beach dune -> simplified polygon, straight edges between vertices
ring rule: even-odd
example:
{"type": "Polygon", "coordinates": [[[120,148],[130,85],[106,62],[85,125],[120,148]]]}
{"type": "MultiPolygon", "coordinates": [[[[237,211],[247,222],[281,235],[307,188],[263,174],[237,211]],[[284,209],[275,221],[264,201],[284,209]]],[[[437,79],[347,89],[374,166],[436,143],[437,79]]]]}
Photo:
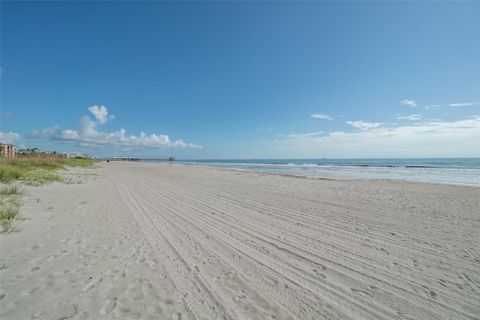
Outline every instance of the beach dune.
{"type": "Polygon", "coordinates": [[[111,162],[101,164],[95,169],[77,169],[73,174],[83,182],[79,184],[54,184],[41,187],[26,187],[21,214],[23,220],[15,223],[15,232],[1,235],[0,278],[0,318],[5,319],[480,319],[480,188],[390,181],[333,180],[296,177],[192,166],[145,163],[111,162]]]}

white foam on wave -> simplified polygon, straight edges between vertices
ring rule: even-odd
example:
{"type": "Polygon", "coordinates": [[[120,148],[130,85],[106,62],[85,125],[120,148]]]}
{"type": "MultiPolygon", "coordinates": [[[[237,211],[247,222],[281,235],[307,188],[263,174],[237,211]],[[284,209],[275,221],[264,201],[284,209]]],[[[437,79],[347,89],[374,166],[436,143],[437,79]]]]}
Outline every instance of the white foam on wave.
{"type": "Polygon", "coordinates": [[[337,177],[357,179],[378,179],[399,180],[434,183],[473,186],[480,186],[480,169],[454,168],[419,167],[402,165],[396,166],[345,165],[336,165],[309,163],[248,163],[208,162],[200,165],[226,167],[270,173],[297,174],[308,176],[322,176],[337,177]]]}

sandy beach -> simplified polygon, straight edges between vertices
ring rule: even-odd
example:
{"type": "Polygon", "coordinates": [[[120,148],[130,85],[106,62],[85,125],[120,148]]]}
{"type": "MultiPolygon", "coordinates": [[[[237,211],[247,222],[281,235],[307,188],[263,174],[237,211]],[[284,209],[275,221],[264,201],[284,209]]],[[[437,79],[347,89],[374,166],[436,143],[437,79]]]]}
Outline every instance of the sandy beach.
{"type": "Polygon", "coordinates": [[[76,169],[70,172],[73,184],[56,183],[37,187],[25,187],[19,221],[15,222],[13,232],[0,235],[0,319],[353,319],[480,319],[480,188],[390,181],[375,181],[314,179],[191,166],[111,162],[99,164],[96,169],[76,169]]]}

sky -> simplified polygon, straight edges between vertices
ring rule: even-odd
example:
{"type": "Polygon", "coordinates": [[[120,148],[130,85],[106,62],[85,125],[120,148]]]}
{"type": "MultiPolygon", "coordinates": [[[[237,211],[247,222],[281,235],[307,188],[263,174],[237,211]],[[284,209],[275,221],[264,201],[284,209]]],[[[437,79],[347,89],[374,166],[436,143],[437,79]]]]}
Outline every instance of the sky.
{"type": "Polygon", "coordinates": [[[300,158],[476,157],[480,154],[480,2],[375,1],[363,2],[153,2],[17,2],[1,1],[0,6],[0,142],[63,152],[80,152],[103,156],[135,156],[153,158],[172,156],[188,159],[300,158]]]}

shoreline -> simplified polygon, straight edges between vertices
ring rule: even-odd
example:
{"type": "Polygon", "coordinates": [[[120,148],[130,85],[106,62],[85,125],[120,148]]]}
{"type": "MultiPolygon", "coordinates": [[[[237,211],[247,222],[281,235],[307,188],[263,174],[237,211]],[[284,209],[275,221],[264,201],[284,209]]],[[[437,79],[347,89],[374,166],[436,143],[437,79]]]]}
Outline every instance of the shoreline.
{"type": "Polygon", "coordinates": [[[26,187],[19,221],[15,221],[14,232],[0,235],[0,317],[11,319],[61,319],[107,319],[130,318],[155,319],[191,319],[198,318],[221,319],[409,319],[474,319],[480,312],[480,279],[479,190],[473,187],[370,180],[321,180],[209,167],[110,162],[99,164],[95,169],[74,169],[65,173],[82,183],[63,184],[57,183],[36,187],[26,187]]]}
{"type": "Polygon", "coordinates": [[[374,181],[382,182],[403,183],[424,184],[429,185],[459,187],[463,187],[480,188],[480,184],[478,185],[465,184],[455,183],[447,183],[423,181],[408,180],[404,179],[374,178],[356,178],[340,176],[336,176],[332,175],[330,176],[324,175],[292,173],[266,172],[253,170],[254,169],[246,169],[223,166],[212,166],[196,164],[182,163],[177,163],[145,162],[148,163],[153,163],[161,165],[167,165],[190,166],[209,169],[227,170],[253,173],[257,174],[274,175],[297,178],[310,179],[314,180],[335,181],[357,181],[376,182],[374,181]]]}

